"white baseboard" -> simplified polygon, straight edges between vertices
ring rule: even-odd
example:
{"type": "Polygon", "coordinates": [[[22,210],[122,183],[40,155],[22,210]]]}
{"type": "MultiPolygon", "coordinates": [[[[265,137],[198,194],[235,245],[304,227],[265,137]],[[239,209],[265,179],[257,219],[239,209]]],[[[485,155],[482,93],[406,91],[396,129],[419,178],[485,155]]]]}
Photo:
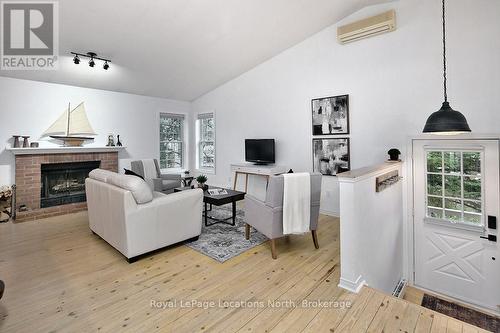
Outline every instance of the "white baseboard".
{"type": "Polygon", "coordinates": [[[321,209],[320,210],[320,214],[326,215],[328,216],[335,217],[339,218],[340,217],[340,213],[336,211],[332,211],[321,209]]]}
{"type": "Polygon", "coordinates": [[[361,274],[356,280],[357,281],[352,281],[341,277],[338,285],[339,287],[347,290],[354,293],[359,293],[359,292],[364,285],[366,285],[366,281],[362,279],[362,278],[361,274]]]}

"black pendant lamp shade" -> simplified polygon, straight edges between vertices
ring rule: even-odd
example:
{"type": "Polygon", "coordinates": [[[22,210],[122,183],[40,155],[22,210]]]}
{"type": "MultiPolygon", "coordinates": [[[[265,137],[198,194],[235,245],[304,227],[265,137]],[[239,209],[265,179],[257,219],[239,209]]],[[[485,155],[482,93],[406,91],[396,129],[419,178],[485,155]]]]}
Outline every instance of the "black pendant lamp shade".
{"type": "Polygon", "coordinates": [[[442,24],[443,34],[443,67],[444,89],[444,101],[441,108],[437,111],[431,114],[428,119],[423,130],[424,133],[430,133],[446,135],[452,135],[467,132],[471,132],[465,116],[461,113],[452,109],[449,104],[447,96],[447,87],[446,64],[446,53],[445,6],[445,0],[442,0],[442,18],[443,26],[442,24]]]}
{"type": "Polygon", "coordinates": [[[428,119],[423,130],[424,133],[428,133],[457,134],[467,132],[471,132],[471,130],[464,115],[461,113],[452,109],[447,101],[442,103],[442,107],[437,111],[431,114],[428,119]]]}

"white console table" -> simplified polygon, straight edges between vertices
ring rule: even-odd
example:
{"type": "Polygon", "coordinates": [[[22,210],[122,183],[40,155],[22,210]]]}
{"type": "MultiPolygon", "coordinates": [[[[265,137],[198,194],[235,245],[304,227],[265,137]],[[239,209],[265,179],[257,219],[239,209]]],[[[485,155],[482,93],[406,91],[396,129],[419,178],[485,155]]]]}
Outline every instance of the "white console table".
{"type": "Polygon", "coordinates": [[[266,177],[268,183],[270,175],[277,175],[282,174],[287,172],[287,168],[285,166],[269,165],[256,165],[249,163],[244,163],[240,164],[231,164],[231,172],[234,173],[234,182],[233,189],[236,189],[238,177],[240,174],[245,176],[245,193],[248,189],[248,179],[249,175],[261,176],[266,177]]]}

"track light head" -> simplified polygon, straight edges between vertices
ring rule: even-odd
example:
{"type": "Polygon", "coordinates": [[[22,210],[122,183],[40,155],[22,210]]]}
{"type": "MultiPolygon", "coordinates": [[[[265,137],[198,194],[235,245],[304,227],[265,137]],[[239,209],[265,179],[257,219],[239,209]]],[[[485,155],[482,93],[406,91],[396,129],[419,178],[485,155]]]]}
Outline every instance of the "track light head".
{"type": "Polygon", "coordinates": [[[73,60],[74,64],[77,64],[77,66],[80,62],[80,57],[79,59],[78,55],[75,55],[74,59],[73,60]]]}
{"type": "Polygon", "coordinates": [[[103,64],[103,69],[106,70],[108,70],[110,66],[109,65],[107,61],[106,61],[104,65],[103,64]]]}

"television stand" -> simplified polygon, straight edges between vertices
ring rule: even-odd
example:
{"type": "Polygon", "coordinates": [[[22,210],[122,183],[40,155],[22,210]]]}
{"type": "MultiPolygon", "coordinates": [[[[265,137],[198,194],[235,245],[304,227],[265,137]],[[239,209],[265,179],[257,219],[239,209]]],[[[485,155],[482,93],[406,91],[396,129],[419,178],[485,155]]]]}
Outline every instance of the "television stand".
{"type": "Polygon", "coordinates": [[[245,175],[245,193],[248,189],[248,181],[249,175],[262,176],[267,178],[267,184],[269,181],[269,177],[272,175],[277,175],[281,174],[286,173],[288,169],[284,166],[270,165],[259,165],[247,163],[240,164],[231,164],[231,170],[234,175],[234,180],[233,189],[236,189],[239,174],[240,175],[245,175]]]}

